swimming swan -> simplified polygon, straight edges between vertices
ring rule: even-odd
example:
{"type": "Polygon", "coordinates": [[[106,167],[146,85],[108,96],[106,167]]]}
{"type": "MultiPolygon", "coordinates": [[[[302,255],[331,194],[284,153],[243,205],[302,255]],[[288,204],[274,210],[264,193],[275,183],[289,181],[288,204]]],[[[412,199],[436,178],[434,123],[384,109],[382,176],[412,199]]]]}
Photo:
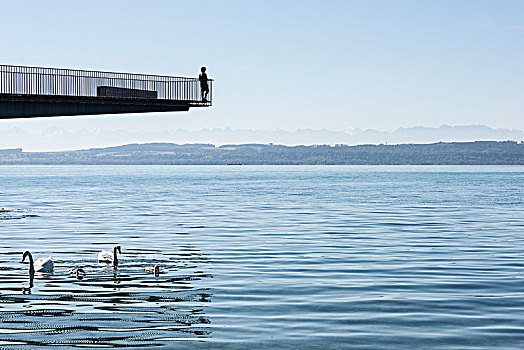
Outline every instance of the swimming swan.
{"type": "Polygon", "coordinates": [[[31,275],[35,273],[36,272],[49,272],[53,271],[54,267],[54,263],[51,256],[47,258],[40,258],[34,262],[31,254],[28,250],[23,253],[23,257],[22,262],[24,262],[27,255],[29,257],[30,269],[29,271],[31,275]]]}
{"type": "Polygon", "coordinates": [[[83,268],[78,268],[74,267],[76,268],[71,268],[69,271],[70,274],[80,280],[83,279],[82,274],[84,275],[86,274],[83,268]]]}
{"type": "Polygon", "coordinates": [[[71,268],[69,271],[70,274],[75,275],[79,275],[77,274],[81,273],[85,274],[85,270],[84,272],[83,268],[78,268],[74,267],[76,268],[71,268]]]}
{"type": "Polygon", "coordinates": [[[158,276],[160,273],[160,266],[158,265],[154,265],[156,266],[151,266],[145,267],[145,272],[150,273],[154,273],[155,276],[158,276]]]}
{"type": "Polygon", "coordinates": [[[117,251],[121,254],[121,245],[117,245],[113,248],[113,252],[109,251],[103,251],[99,252],[98,257],[98,262],[101,263],[113,263],[114,267],[118,266],[118,262],[117,251]]]}

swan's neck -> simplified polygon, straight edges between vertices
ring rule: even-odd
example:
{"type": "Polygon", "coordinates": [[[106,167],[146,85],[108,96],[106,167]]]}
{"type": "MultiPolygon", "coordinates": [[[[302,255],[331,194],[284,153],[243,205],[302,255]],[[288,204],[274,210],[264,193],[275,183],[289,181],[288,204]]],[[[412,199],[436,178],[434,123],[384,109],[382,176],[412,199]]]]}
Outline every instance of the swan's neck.
{"type": "Polygon", "coordinates": [[[27,255],[29,259],[30,267],[29,271],[31,275],[35,273],[34,264],[33,258],[31,253],[30,252],[27,252],[26,256],[27,255]]]}
{"type": "Polygon", "coordinates": [[[114,247],[113,256],[113,264],[115,267],[118,266],[117,248],[118,247],[114,247]]]}

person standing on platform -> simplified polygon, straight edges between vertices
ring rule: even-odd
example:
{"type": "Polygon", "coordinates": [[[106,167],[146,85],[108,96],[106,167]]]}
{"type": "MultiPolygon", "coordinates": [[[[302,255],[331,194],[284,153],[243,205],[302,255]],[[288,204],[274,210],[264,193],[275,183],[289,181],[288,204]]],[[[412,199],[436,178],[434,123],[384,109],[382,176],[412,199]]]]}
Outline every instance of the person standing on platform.
{"type": "Polygon", "coordinates": [[[208,92],[209,94],[208,78],[206,72],[206,67],[201,67],[201,72],[199,76],[200,85],[201,89],[201,94],[202,100],[203,102],[207,102],[208,92]]]}

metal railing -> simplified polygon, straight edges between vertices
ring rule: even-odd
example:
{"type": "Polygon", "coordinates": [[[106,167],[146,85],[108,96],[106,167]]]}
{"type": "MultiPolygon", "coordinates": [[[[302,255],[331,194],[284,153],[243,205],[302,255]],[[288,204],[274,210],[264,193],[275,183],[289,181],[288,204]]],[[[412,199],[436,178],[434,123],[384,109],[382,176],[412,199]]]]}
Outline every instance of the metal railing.
{"type": "MultiPolygon", "coordinates": [[[[63,96],[88,97],[97,97],[97,90],[101,87],[107,87],[143,91],[156,92],[156,98],[162,100],[184,101],[196,104],[210,105],[212,100],[212,79],[208,79],[209,93],[206,101],[202,101],[199,78],[192,78],[124,73],[79,70],[20,66],[0,65],[0,94],[63,96]]],[[[137,98],[136,94],[132,94],[127,98],[137,98]]]]}

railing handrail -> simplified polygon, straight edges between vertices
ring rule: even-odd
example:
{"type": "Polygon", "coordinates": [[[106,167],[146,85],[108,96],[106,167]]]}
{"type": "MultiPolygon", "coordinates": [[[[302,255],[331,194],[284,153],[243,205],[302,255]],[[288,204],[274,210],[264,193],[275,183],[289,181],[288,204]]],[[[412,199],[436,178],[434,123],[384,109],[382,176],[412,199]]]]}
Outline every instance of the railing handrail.
{"type": "MultiPolygon", "coordinates": [[[[83,76],[68,74],[41,73],[39,72],[12,72],[10,71],[6,73],[22,74],[46,76],[74,77],[79,78],[92,78],[105,79],[112,80],[112,79],[116,80],[139,81],[166,83],[180,82],[189,81],[198,81],[198,78],[178,77],[168,77],[170,78],[174,78],[178,80],[161,80],[141,79],[137,78],[115,77],[97,77],[83,76]]],[[[214,81],[208,78],[207,81],[214,81]]],[[[102,72],[105,73],[113,73],[111,72],[102,72]]],[[[116,73],[119,74],[127,74],[125,73],[116,73]]],[[[89,70],[84,72],[90,72],[89,70]]],[[[7,72],[5,71],[0,71],[1,72],[7,72]]],[[[147,76],[146,74],[142,76],[147,76]]],[[[160,75],[156,77],[161,77],[160,75]]]]}
{"type": "MultiPolygon", "coordinates": [[[[107,74],[116,75],[137,76],[147,78],[156,78],[179,79],[194,80],[198,80],[198,78],[188,77],[171,76],[163,75],[148,74],[138,73],[116,72],[107,71],[74,69],[64,68],[43,67],[39,66],[32,66],[14,65],[0,64],[0,69],[0,71],[5,71],[1,69],[2,68],[9,68],[36,69],[48,70],[56,72],[65,71],[88,73],[107,74]]],[[[32,74],[49,75],[68,76],[72,76],[77,77],[77,75],[58,73],[50,73],[22,72],[18,72],[7,70],[4,72],[19,73],[32,74]]],[[[165,82],[165,80],[159,80],[143,79],[133,78],[113,77],[116,79],[143,80],[152,81],[165,82]]],[[[97,76],[81,76],[83,77],[102,78],[97,76]]],[[[207,81],[212,81],[214,80],[208,77],[207,81]]]]}

